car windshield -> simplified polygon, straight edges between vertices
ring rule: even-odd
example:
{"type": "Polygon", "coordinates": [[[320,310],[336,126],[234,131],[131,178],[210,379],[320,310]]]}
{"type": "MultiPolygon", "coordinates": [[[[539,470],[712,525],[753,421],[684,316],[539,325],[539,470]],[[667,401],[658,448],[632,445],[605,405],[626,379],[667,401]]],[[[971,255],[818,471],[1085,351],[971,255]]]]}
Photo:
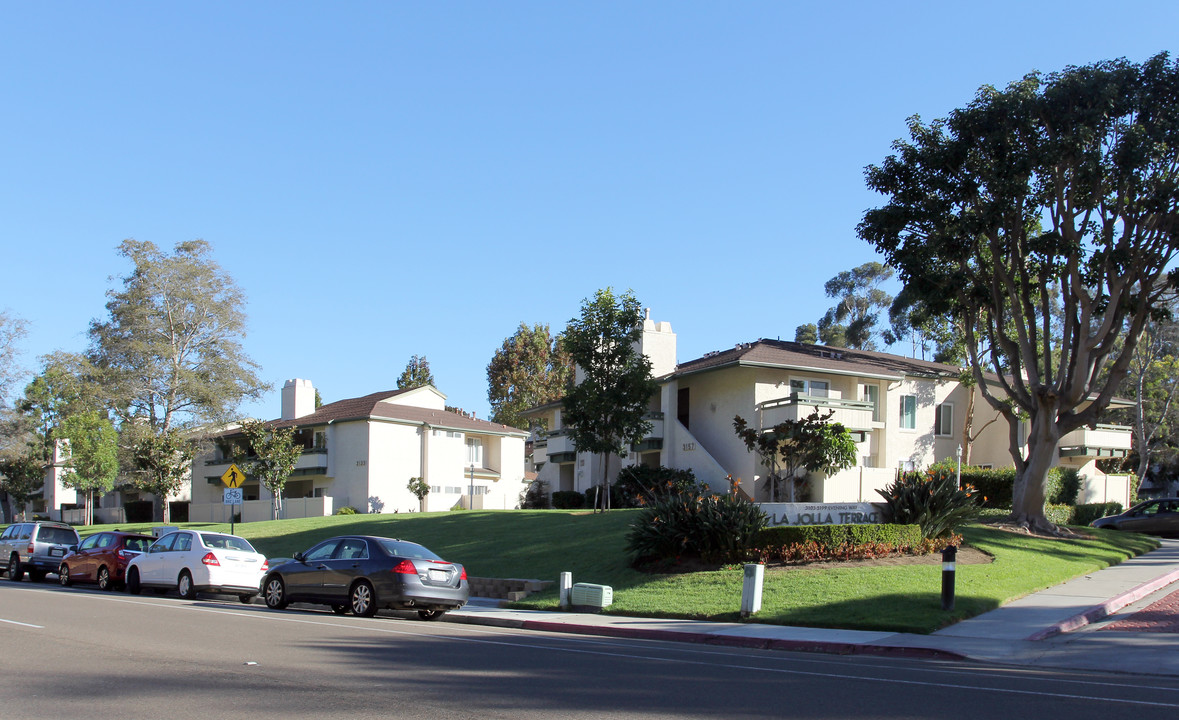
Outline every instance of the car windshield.
{"type": "Polygon", "coordinates": [[[65,528],[51,527],[42,527],[38,533],[37,537],[38,541],[47,543],[60,544],[76,544],[78,541],[77,537],[73,531],[65,528]]]}
{"type": "Polygon", "coordinates": [[[255,552],[254,548],[244,539],[236,536],[215,534],[202,533],[201,536],[202,541],[206,547],[218,549],[224,549],[249,552],[255,552]]]}
{"type": "Polygon", "coordinates": [[[424,547],[415,543],[397,540],[387,539],[379,539],[380,544],[389,554],[399,557],[415,559],[436,560],[441,560],[441,558],[424,547]]]}

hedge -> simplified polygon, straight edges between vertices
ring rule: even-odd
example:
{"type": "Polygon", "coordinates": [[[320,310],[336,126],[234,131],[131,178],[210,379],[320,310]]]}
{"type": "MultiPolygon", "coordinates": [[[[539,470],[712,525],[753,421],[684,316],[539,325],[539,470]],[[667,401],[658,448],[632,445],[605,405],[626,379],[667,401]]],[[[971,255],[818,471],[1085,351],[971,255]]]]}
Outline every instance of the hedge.
{"type": "MultiPolygon", "coordinates": [[[[961,469],[961,484],[971,485],[985,497],[983,508],[1011,508],[1013,504],[1013,489],[1015,478],[1015,467],[988,469],[964,465],[961,469]]],[[[1045,497],[1051,504],[1071,505],[1076,502],[1080,489],[1080,476],[1075,468],[1055,467],[1049,470],[1045,497]]],[[[944,474],[956,475],[957,467],[952,459],[934,465],[929,470],[940,472],[944,474]]],[[[922,478],[928,471],[913,471],[922,478]]]]}
{"type": "Polygon", "coordinates": [[[575,491],[556,491],[551,494],[552,505],[554,509],[578,509],[585,506],[585,497],[582,493],[575,491]]]}
{"type": "Polygon", "coordinates": [[[1115,502],[1076,505],[1068,505],[1052,504],[1046,506],[1045,513],[1048,520],[1058,525],[1065,525],[1086,526],[1098,518],[1123,512],[1122,504],[1115,502]]]}
{"type": "Polygon", "coordinates": [[[846,524],[844,525],[812,525],[778,526],[763,529],[755,536],[755,545],[762,547],[797,544],[813,542],[825,548],[833,549],[846,545],[861,545],[869,543],[883,543],[901,547],[909,547],[918,546],[924,539],[919,525],[865,524],[846,524]]]}

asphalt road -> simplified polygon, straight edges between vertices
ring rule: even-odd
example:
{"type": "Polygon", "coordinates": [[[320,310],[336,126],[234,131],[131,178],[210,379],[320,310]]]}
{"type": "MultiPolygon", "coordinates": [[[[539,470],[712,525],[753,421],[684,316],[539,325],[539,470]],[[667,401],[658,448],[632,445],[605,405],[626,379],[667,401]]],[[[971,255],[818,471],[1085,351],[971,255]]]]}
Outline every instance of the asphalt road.
{"type": "Polygon", "coordinates": [[[1173,718],[1179,709],[1179,679],[1048,671],[902,659],[784,653],[538,633],[386,616],[364,619],[306,610],[271,611],[230,598],[189,602],[173,597],[135,596],[0,580],[0,718],[341,718],[651,718],[674,717],[924,718],[1067,717],[1073,720],[1116,717],[1173,718]]]}

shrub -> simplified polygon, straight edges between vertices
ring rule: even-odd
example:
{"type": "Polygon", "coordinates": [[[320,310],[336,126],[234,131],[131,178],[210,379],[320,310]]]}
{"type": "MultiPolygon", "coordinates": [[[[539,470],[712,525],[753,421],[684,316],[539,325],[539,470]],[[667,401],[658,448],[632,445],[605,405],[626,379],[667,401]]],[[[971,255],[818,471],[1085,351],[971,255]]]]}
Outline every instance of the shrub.
{"type": "Polygon", "coordinates": [[[1048,520],[1059,525],[1073,525],[1086,526],[1093,521],[1101,517],[1122,512],[1123,508],[1121,504],[1116,502],[1071,505],[1051,504],[1046,506],[1045,513],[1048,520]]]}
{"type": "Polygon", "coordinates": [[[1059,467],[1049,469],[1046,496],[1048,503],[1062,505],[1075,505],[1080,491],[1081,483],[1081,478],[1077,468],[1059,467]]]}
{"type": "Polygon", "coordinates": [[[538,480],[533,480],[521,494],[520,499],[520,505],[521,509],[548,509],[550,506],[549,493],[549,482],[538,480]]]}
{"type": "MultiPolygon", "coordinates": [[[[598,507],[597,500],[600,486],[594,485],[585,491],[583,498],[584,507],[590,508],[594,508],[598,507]]],[[[610,504],[611,508],[630,507],[622,504],[623,498],[619,490],[616,486],[610,485],[610,504]]]]}
{"type": "Polygon", "coordinates": [[[963,538],[952,533],[935,539],[926,539],[918,525],[825,525],[821,526],[794,526],[767,528],[759,533],[751,556],[762,562],[810,562],[828,560],[868,559],[901,554],[926,554],[944,549],[948,544],[960,545],[963,538]]]}
{"type": "Polygon", "coordinates": [[[334,515],[354,515],[359,513],[356,507],[350,506],[344,506],[335,511],[334,515]]]}
{"type": "Polygon", "coordinates": [[[668,468],[663,466],[651,467],[643,465],[632,465],[621,470],[614,485],[617,494],[612,492],[611,500],[617,500],[614,507],[638,507],[664,497],[698,490],[696,479],[693,471],[668,468]]]}
{"type": "Polygon", "coordinates": [[[552,493],[552,504],[555,509],[576,509],[584,507],[585,497],[580,493],[576,491],[557,491],[552,493]]]}
{"type": "Polygon", "coordinates": [[[976,517],[983,498],[972,486],[964,483],[961,488],[956,487],[956,473],[943,467],[934,467],[924,473],[899,473],[895,481],[880,492],[886,503],[886,514],[890,522],[897,524],[919,524],[925,538],[936,538],[950,534],[958,526],[976,517]]]}
{"type": "Polygon", "coordinates": [[[628,548],[635,564],[684,557],[698,557],[707,562],[740,562],[748,559],[758,532],[765,528],[766,516],[756,505],[742,498],[726,495],[702,495],[693,491],[657,499],[643,509],[628,533],[628,548]]]}

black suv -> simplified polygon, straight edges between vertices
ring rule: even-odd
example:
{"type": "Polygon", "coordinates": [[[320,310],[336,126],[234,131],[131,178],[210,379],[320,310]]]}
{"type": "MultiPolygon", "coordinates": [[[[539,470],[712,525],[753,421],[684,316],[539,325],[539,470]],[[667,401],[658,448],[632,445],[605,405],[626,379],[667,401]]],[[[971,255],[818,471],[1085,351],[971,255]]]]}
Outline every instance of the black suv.
{"type": "Polygon", "coordinates": [[[0,536],[0,574],[6,572],[10,580],[20,581],[27,572],[33,582],[41,582],[48,572],[57,572],[64,556],[71,550],[76,550],[79,540],[77,532],[69,525],[53,522],[33,522],[29,523],[16,523],[6,528],[0,536]]]}

